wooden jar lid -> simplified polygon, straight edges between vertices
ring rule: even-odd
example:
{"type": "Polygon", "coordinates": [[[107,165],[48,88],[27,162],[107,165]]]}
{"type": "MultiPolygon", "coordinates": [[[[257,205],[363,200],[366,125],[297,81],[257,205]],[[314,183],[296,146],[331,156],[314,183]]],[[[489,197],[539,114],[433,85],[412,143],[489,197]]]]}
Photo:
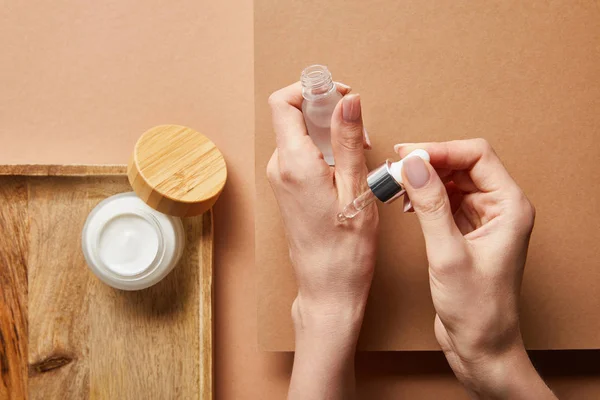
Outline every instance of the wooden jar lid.
{"type": "Polygon", "coordinates": [[[200,215],[212,207],[222,191],[227,177],[226,165],[222,154],[211,140],[198,132],[184,126],[172,125],[163,125],[152,128],[144,133],[136,143],[133,154],[128,166],[128,179],[135,193],[151,207],[163,213],[180,217],[200,215]]]}

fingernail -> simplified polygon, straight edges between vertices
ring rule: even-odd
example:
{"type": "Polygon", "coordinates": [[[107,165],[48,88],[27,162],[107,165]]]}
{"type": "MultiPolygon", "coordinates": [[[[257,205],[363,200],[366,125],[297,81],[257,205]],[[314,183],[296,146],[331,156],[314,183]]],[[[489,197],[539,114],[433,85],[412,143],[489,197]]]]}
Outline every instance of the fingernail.
{"type": "Polygon", "coordinates": [[[394,145],[394,152],[398,153],[402,148],[413,144],[414,143],[400,143],[402,144],[398,144],[394,145]]]}
{"type": "Polygon", "coordinates": [[[367,144],[368,149],[370,149],[372,148],[372,144],[368,133],[366,129],[366,128],[363,127],[363,133],[365,140],[366,146],[367,144]]]}
{"type": "Polygon", "coordinates": [[[412,187],[417,189],[423,187],[429,180],[430,175],[429,170],[424,161],[420,157],[416,156],[412,156],[404,160],[402,169],[404,169],[406,177],[412,187]]]}
{"type": "Polygon", "coordinates": [[[343,83],[339,82],[335,82],[336,86],[337,86],[344,89],[349,92],[350,91],[353,89],[349,86],[343,83]]]}
{"type": "Polygon", "coordinates": [[[344,96],[342,106],[342,115],[345,122],[353,122],[357,121],[360,117],[361,113],[360,96],[357,94],[353,94],[344,96]]]}

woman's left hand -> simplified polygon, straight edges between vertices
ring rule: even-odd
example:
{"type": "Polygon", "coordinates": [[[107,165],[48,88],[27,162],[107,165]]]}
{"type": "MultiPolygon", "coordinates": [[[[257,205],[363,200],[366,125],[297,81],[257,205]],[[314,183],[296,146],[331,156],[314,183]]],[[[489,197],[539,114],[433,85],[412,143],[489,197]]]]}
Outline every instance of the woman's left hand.
{"type": "Polygon", "coordinates": [[[273,93],[269,99],[277,141],[277,147],[268,163],[267,174],[278,202],[289,245],[290,255],[298,286],[298,296],[294,305],[293,315],[296,323],[308,322],[308,318],[337,314],[342,310],[362,311],[369,289],[374,268],[378,215],[376,206],[370,206],[355,218],[342,223],[337,222],[337,214],[365,188],[368,170],[365,164],[363,130],[359,95],[346,94],[349,90],[338,85],[338,90],[345,95],[333,112],[331,129],[332,145],[336,165],[332,168],[325,162],[321,153],[308,135],[301,110],[302,100],[301,86],[297,83],[273,93]]]}
{"type": "Polygon", "coordinates": [[[348,94],[349,88],[343,85],[336,86],[344,97],[334,109],[331,125],[332,146],[336,165],[332,168],[324,161],[323,156],[308,135],[301,109],[303,99],[300,84],[296,83],[273,93],[269,99],[277,141],[277,147],[267,167],[267,174],[279,206],[289,246],[289,250],[298,288],[298,294],[292,306],[292,315],[296,332],[296,357],[289,397],[312,398],[305,390],[307,386],[317,391],[321,389],[344,394],[344,390],[337,391],[332,382],[337,380],[330,375],[339,372],[339,384],[346,387],[352,369],[353,357],[374,270],[378,221],[378,213],[375,205],[371,205],[353,219],[342,223],[337,221],[337,214],[360,193],[366,189],[367,170],[363,149],[369,145],[364,137],[361,111],[360,96],[348,94]],[[323,386],[317,383],[324,379],[323,386]]]}

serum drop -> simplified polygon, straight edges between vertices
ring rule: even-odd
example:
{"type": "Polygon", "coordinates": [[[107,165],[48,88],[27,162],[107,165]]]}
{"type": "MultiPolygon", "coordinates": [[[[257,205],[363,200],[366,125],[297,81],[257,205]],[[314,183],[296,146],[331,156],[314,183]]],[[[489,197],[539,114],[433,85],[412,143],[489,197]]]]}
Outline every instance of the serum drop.
{"type": "Polygon", "coordinates": [[[331,142],[331,119],[334,109],[342,96],[338,91],[330,73],[326,66],[320,65],[312,65],[303,70],[301,76],[302,93],[304,100],[302,106],[302,110],[308,133],[312,140],[322,153],[326,162],[330,165],[334,165],[334,160],[331,142]]]}

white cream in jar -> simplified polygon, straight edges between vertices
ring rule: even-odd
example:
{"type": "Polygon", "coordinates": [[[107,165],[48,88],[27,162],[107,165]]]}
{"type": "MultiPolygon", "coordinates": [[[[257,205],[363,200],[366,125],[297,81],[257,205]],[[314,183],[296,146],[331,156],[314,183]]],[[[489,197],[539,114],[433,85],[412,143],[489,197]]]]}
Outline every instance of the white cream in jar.
{"type": "Polygon", "coordinates": [[[88,216],[82,234],[82,248],[87,263],[92,272],[105,283],[116,288],[126,290],[139,290],[152,286],[164,278],[175,266],[181,258],[185,244],[184,228],[180,218],[166,215],[151,208],[133,192],[113,195],[99,203],[88,216]]]}

